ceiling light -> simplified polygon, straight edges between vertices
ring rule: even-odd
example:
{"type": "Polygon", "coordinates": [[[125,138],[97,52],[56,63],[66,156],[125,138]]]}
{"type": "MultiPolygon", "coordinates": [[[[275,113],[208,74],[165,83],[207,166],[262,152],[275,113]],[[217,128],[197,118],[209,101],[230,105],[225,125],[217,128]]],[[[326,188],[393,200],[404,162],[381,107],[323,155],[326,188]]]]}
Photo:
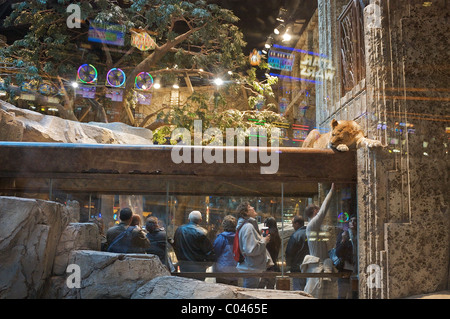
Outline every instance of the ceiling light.
{"type": "Polygon", "coordinates": [[[284,24],[280,24],[279,26],[274,29],[274,33],[277,35],[278,35],[285,29],[285,25],[284,24]]]}
{"type": "Polygon", "coordinates": [[[290,33],[291,29],[289,26],[286,30],[286,31],[283,36],[283,42],[289,41],[293,38],[292,37],[290,33]]]}
{"type": "Polygon", "coordinates": [[[223,80],[220,78],[216,78],[215,80],[214,78],[214,83],[218,86],[222,85],[223,84],[223,80]]]}
{"type": "Polygon", "coordinates": [[[283,36],[283,42],[289,41],[293,38],[292,37],[289,33],[285,33],[283,36]]]}

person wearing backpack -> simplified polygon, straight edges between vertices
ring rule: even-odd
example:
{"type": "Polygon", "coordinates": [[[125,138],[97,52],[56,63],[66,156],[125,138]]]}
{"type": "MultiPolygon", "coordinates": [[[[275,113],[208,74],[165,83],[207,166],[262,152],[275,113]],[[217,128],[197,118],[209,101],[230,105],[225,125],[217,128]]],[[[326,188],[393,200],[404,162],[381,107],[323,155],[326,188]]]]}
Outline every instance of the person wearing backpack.
{"type": "Polygon", "coordinates": [[[150,247],[150,243],[141,227],[130,226],[133,214],[131,208],[123,208],[119,214],[120,223],[119,224],[108,229],[106,236],[107,240],[107,251],[117,253],[145,253],[150,247]]]}
{"type": "MultiPolygon", "coordinates": [[[[238,235],[239,250],[243,257],[236,267],[239,272],[260,273],[264,272],[267,267],[268,255],[266,247],[267,244],[270,240],[270,234],[265,237],[261,236],[259,230],[256,219],[258,214],[248,202],[242,202],[237,209],[237,213],[239,217],[236,230],[238,235]]],[[[260,277],[248,277],[243,279],[243,288],[258,288],[260,280],[260,277]]]]}
{"type": "MultiPolygon", "coordinates": [[[[235,236],[237,221],[235,217],[231,215],[226,215],[222,223],[223,232],[219,233],[216,238],[213,245],[214,250],[217,260],[213,267],[213,271],[218,273],[223,272],[228,273],[233,272],[237,272],[236,268],[237,264],[233,256],[233,245],[235,236]]],[[[216,283],[221,283],[238,286],[238,278],[216,278],[216,283]]]]}

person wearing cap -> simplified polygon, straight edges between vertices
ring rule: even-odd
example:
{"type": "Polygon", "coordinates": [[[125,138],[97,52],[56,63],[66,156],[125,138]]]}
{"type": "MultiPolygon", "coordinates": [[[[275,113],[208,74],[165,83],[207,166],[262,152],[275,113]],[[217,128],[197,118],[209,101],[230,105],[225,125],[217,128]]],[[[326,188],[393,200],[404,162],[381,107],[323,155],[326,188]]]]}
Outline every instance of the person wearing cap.
{"type": "Polygon", "coordinates": [[[207,236],[207,231],[199,225],[202,221],[202,214],[198,211],[193,211],[188,215],[189,222],[177,228],[174,235],[174,248],[178,263],[181,272],[206,272],[206,269],[214,263],[216,259],[212,244],[207,236]]]}

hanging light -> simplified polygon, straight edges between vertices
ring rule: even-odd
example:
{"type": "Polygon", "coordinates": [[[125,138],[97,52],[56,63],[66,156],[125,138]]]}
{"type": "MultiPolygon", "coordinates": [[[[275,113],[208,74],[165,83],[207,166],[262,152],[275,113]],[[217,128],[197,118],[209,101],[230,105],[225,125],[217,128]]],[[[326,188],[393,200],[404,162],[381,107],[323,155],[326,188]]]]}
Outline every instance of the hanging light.
{"type": "Polygon", "coordinates": [[[269,36],[269,37],[266,42],[265,44],[265,48],[268,49],[270,49],[271,45],[272,47],[273,40],[272,36],[269,36]]]}
{"type": "Polygon", "coordinates": [[[285,25],[284,24],[280,24],[279,26],[274,29],[274,33],[277,35],[278,35],[285,29],[285,25]]]}

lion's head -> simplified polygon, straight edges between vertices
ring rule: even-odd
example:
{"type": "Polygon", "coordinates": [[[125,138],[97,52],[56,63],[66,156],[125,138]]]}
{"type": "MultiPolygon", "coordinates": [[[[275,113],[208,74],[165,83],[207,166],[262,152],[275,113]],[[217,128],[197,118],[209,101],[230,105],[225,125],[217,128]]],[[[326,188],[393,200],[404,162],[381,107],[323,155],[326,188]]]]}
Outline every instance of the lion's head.
{"type": "Polygon", "coordinates": [[[363,134],[361,129],[359,125],[354,121],[350,121],[342,120],[338,121],[333,119],[331,123],[332,130],[329,142],[329,146],[336,149],[340,145],[345,145],[349,147],[354,146],[357,141],[363,134]]]}

